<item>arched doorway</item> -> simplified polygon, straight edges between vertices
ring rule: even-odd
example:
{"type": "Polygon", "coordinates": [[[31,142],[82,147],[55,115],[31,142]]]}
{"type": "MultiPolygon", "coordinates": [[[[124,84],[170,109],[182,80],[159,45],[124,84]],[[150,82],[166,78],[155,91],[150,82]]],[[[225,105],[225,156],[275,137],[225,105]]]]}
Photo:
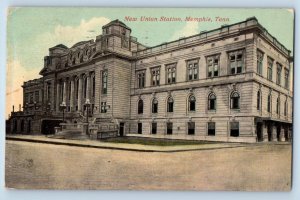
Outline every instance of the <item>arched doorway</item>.
{"type": "Polygon", "coordinates": [[[62,123],[62,120],[43,120],[41,126],[41,133],[45,135],[55,134],[53,133],[55,133],[55,129],[54,128],[59,126],[60,123],[62,123]]]}

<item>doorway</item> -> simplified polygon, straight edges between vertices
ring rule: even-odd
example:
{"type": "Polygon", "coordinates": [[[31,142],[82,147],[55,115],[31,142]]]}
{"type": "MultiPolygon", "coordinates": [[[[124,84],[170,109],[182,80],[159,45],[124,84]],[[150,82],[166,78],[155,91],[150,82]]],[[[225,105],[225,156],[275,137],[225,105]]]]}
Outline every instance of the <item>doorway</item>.
{"type": "Polygon", "coordinates": [[[257,136],[258,142],[264,141],[263,140],[262,125],[262,123],[261,122],[257,122],[257,129],[256,127],[257,132],[257,136]]]}
{"type": "Polygon", "coordinates": [[[124,127],[125,125],[122,121],[120,124],[119,133],[120,137],[123,137],[124,135],[124,127]]]}

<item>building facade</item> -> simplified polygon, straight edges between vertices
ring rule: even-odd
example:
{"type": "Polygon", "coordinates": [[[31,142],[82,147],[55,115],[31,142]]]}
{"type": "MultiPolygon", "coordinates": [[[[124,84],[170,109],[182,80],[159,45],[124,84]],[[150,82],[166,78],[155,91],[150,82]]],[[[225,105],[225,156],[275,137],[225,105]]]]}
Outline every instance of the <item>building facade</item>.
{"type": "Polygon", "coordinates": [[[272,141],[285,141],[291,139],[292,131],[293,101],[291,65],[293,61],[289,51],[262,26],[258,22],[256,18],[249,18],[244,21],[209,31],[202,32],[196,35],[152,47],[148,47],[138,42],[136,38],[131,35],[131,29],[119,20],[115,20],[102,27],[102,35],[97,36],[95,40],[78,42],[70,48],[60,44],[49,49],[49,55],[44,57],[44,66],[40,73],[41,78],[25,82],[23,86],[24,96],[23,111],[13,112],[9,120],[10,131],[14,133],[38,133],[49,134],[53,133],[54,127],[64,121],[68,124],[78,124],[84,122],[85,116],[89,116],[88,123],[95,133],[105,132],[105,125],[114,127],[113,131],[119,136],[130,135],[145,137],[241,142],[272,141]]]}

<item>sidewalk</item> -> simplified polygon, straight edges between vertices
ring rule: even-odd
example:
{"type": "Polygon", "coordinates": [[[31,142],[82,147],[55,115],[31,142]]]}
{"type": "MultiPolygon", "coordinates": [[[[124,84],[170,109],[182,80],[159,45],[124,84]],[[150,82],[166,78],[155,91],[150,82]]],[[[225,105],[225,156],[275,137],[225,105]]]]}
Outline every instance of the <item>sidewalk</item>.
{"type": "Polygon", "coordinates": [[[50,138],[44,135],[6,135],[6,140],[22,141],[26,142],[43,143],[48,144],[63,145],[83,147],[96,148],[102,149],[121,150],[131,151],[150,152],[180,152],[184,151],[207,150],[231,148],[253,146],[259,146],[269,144],[276,144],[280,145],[285,144],[290,144],[288,143],[256,143],[252,144],[238,143],[218,143],[204,144],[186,145],[162,146],[146,145],[136,144],[118,143],[114,143],[104,142],[97,140],[80,140],[58,139],[50,138]]]}

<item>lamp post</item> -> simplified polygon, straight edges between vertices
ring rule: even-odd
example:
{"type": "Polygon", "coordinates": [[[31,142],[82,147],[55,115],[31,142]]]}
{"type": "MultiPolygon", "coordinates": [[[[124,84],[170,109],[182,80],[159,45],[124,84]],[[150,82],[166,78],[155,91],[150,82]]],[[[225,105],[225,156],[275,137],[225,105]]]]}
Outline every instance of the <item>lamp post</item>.
{"type": "Polygon", "coordinates": [[[89,113],[89,108],[91,104],[90,105],[90,100],[88,99],[86,99],[85,106],[87,111],[86,116],[86,124],[87,122],[86,129],[86,133],[88,136],[89,130],[89,123],[88,119],[89,115],[88,117],[89,113]]]}
{"type": "Polygon", "coordinates": [[[60,107],[63,112],[63,124],[65,120],[64,117],[64,112],[66,108],[66,103],[64,102],[63,101],[60,105],[60,107]]]}

